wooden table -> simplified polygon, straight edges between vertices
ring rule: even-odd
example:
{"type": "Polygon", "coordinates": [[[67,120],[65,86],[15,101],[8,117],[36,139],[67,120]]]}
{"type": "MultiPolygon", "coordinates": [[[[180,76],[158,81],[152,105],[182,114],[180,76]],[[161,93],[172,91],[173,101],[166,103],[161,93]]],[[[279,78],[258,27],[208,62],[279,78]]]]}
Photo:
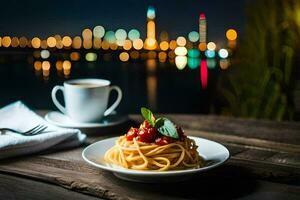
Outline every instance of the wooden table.
{"type": "MultiPolygon", "coordinates": [[[[56,152],[51,151],[37,155],[33,155],[0,161],[0,199],[72,199],[167,199],[284,199],[288,200],[295,199],[300,199],[300,124],[295,122],[277,122],[258,120],[249,120],[214,116],[192,115],[168,115],[174,122],[183,126],[187,134],[217,141],[223,144],[230,150],[231,158],[225,165],[202,174],[189,181],[177,183],[151,184],[128,182],[117,178],[110,173],[92,167],[85,163],[81,157],[81,152],[84,147],[56,152]]],[[[130,122],[114,128],[102,130],[89,137],[85,146],[98,140],[116,135],[122,134],[134,123],[140,122],[141,118],[137,115],[130,115],[130,122]]]]}

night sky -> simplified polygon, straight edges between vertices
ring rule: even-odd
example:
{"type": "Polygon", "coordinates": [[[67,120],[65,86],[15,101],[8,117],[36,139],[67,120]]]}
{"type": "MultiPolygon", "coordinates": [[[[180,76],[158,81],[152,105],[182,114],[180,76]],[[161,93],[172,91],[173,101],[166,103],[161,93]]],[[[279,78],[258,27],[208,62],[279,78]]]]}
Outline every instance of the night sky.
{"type": "Polygon", "coordinates": [[[245,21],[245,8],[247,0],[208,0],[151,0],[147,1],[137,0],[118,1],[114,0],[107,1],[95,0],[75,0],[71,1],[63,0],[33,0],[29,1],[9,0],[11,1],[2,2],[0,16],[0,32],[1,36],[6,35],[34,37],[33,36],[45,37],[56,34],[76,36],[74,35],[80,35],[83,28],[92,28],[96,25],[103,25],[108,30],[115,30],[120,27],[128,30],[132,28],[137,28],[141,33],[144,38],[145,34],[145,24],[147,7],[152,4],[156,10],[156,16],[157,32],[159,33],[163,30],[168,31],[172,38],[182,35],[187,35],[187,33],[193,30],[198,30],[198,17],[200,12],[204,12],[207,16],[208,28],[208,40],[219,42],[224,40],[225,31],[229,28],[234,28],[242,32],[245,21]]]}

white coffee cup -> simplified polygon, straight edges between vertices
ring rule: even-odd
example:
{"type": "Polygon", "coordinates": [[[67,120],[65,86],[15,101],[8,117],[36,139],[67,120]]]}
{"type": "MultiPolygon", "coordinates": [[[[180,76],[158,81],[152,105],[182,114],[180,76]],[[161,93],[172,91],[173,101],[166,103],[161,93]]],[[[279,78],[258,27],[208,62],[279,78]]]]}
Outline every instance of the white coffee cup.
{"type": "Polygon", "coordinates": [[[97,121],[106,116],[112,113],[119,104],[122,98],[122,93],[121,89],[117,86],[110,86],[110,81],[102,79],[77,79],[73,80],[69,80],[64,82],[64,86],[55,86],[52,90],[52,99],[55,105],[60,111],[68,116],[73,120],[77,122],[93,122],[97,121]],[[110,92],[113,90],[116,90],[118,94],[116,101],[107,109],[110,92]],[[65,107],[60,104],[56,97],[57,90],[62,90],[64,97],[65,107]]]}

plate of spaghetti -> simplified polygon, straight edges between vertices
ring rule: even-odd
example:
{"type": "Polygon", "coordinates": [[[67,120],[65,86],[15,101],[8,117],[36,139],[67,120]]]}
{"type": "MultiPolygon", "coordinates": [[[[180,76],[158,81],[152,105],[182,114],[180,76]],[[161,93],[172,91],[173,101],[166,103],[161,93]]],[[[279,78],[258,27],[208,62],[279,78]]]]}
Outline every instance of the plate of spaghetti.
{"type": "Polygon", "coordinates": [[[145,119],[143,123],[137,128],[131,127],[126,134],[120,136],[102,140],[90,145],[83,150],[82,155],[83,159],[88,163],[98,168],[112,172],[118,177],[126,180],[142,182],[160,182],[181,181],[189,178],[196,174],[216,167],[224,163],[230,157],[229,152],[226,147],[216,142],[197,137],[187,136],[182,128],[176,125],[168,119],[163,117],[155,118],[151,111],[143,107],[141,110],[142,115],[145,119]]]}

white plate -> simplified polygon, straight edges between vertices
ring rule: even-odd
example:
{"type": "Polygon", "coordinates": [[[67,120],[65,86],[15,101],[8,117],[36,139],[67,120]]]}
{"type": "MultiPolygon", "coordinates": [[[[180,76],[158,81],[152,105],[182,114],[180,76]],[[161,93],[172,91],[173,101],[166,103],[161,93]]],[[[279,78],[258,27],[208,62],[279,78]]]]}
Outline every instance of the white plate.
{"type": "Polygon", "coordinates": [[[126,121],[127,120],[127,116],[124,116],[116,114],[112,114],[104,118],[104,119],[97,123],[80,123],[72,121],[69,117],[60,112],[54,111],[50,112],[45,116],[46,121],[54,125],[67,128],[76,128],[80,129],[89,128],[100,128],[112,126],[120,124],[126,121]]]}
{"type": "Polygon", "coordinates": [[[216,167],[224,163],[230,156],[228,149],[222,145],[216,142],[201,138],[195,137],[188,137],[194,139],[198,147],[197,151],[204,158],[206,162],[206,166],[202,168],[195,169],[179,170],[165,171],[161,172],[153,171],[147,171],[127,169],[113,165],[107,164],[104,160],[104,155],[106,151],[110,148],[115,145],[116,137],[111,138],[99,141],[90,145],[83,150],[82,155],[83,159],[88,163],[98,168],[109,171],[113,172],[116,176],[122,179],[139,182],[162,182],[181,181],[190,178],[194,175],[216,167]]]}

